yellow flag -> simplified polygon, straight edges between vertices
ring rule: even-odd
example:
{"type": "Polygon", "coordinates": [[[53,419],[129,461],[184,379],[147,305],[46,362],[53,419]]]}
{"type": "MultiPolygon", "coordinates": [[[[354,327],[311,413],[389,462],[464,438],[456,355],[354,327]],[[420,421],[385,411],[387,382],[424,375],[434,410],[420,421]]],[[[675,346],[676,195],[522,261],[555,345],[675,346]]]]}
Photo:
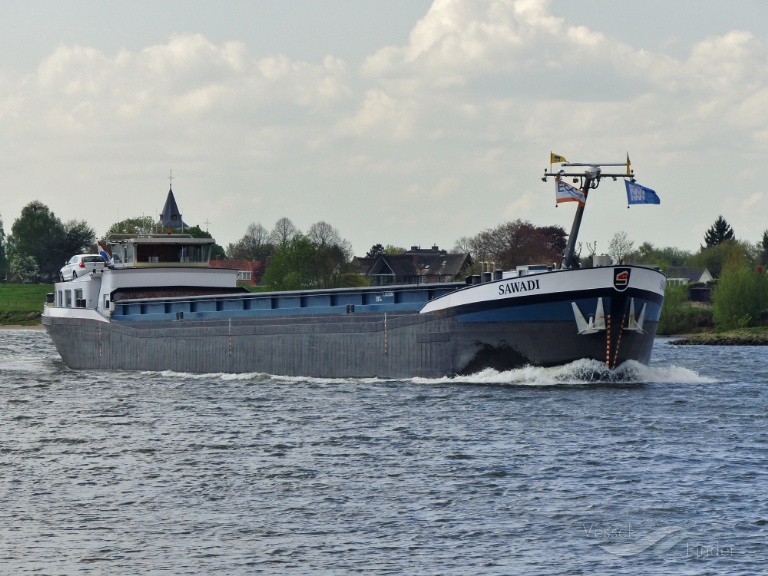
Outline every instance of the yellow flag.
{"type": "Polygon", "coordinates": [[[551,157],[550,162],[551,164],[556,163],[564,163],[568,161],[563,156],[555,154],[551,152],[551,157]]]}
{"type": "Polygon", "coordinates": [[[627,175],[630,176],[631,174],[630,168],[631,164],[630,159],[627,152],[627,158],[626,162],[627,168],[627,175]]]}

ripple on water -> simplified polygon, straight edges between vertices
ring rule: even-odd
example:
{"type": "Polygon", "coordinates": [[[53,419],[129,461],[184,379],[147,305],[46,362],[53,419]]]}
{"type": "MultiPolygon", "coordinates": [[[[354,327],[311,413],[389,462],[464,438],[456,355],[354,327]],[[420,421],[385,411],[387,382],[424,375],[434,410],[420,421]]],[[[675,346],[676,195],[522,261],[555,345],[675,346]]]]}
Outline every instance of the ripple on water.
{"type": "Polygon", "coordinates": [[[757,573],[763,569],[766,527],[765,460],[768,450],[765,409],[767,399],[757,350],[738,353],[659,345],[650,366],[629,363],[611,371],[599,362],[580,361],[559,368],[525,368],[504,372],[486,371],[467,377],[401,381],[285,378],[262,375],[75,372],[62,367],[44,333],[8,331],[0,345],[0,398],[4,408],[0,426],[0,516],[3,568],[9,572],[112,573],[236,574],[381,572],[386,573],[664,574],[687,571],[757,573]]]}

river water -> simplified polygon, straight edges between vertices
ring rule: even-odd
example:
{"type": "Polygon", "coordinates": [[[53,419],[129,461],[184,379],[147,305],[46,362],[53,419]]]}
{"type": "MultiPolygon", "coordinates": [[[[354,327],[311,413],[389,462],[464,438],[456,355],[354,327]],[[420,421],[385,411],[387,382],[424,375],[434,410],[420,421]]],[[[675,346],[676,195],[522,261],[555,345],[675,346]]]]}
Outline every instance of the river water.
{"type": "Polygon", "coordinates": [[[318,380],[251,375],[207,375],[71,371],[62,364],[44,331],[0,330],[0,569],[3,574],[581,574],[768,574],[768,347],[676,347],[659,338],[650,366],[632,365],[610,373],[597,363],[581,362],[559,369],[528,368],[504,373],[487,372],[455,380],[318,380]]]}

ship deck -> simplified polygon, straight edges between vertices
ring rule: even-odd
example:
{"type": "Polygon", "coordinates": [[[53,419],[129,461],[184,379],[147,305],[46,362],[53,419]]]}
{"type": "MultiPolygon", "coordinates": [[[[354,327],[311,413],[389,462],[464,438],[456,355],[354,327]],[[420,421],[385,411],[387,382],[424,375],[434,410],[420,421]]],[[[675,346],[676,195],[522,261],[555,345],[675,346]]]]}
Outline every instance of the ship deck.
{"type": "Polygon", "coordinates": [[[379,287],[258,293],[243,293],[199,296],[135,298],[115,301],[111,320],[119,322],[131,322],[252,317],[268,317],[292,315],[338,315],[369,312],[416,312],[430,301],[448,294],[465,286],[463,282],[424,285],[403,285],[379,287]]]}

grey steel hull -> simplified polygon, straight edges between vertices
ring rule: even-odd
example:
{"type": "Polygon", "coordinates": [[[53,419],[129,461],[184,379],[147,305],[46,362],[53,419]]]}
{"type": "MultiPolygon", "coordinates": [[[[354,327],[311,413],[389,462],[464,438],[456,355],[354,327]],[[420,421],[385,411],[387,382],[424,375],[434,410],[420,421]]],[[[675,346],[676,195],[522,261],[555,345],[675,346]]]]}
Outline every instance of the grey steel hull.
{"type": "Polygon", "coordinates": [[[275,318],[251,318],[145,322],[104,322],[90,319],[44,317],[43,322],[65,364],[74,369],[171,371],[199,373],[258,373],[329,378],[360,377],[400,378],[421,377],[431,378],[476,372],[485,368],[504,370],[531,364],[543,366],[560,365],[582,358],[598,359],[614,366],[630,359],[645,363],[650,359],[657,321],[646,322],[645,332],[622,332],[621,325],[615,325],[614,332],[578,335],[573,321],[463,322],[457,314],[388,314],[372,313],[340,316],[290,316],[275,318]]]}

